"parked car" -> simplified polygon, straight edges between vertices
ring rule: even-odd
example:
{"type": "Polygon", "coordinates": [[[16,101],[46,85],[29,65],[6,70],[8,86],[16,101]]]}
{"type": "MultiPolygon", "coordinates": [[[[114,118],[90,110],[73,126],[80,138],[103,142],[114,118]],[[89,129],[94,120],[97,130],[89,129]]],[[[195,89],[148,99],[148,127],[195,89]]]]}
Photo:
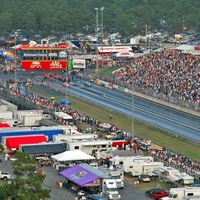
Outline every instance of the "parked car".
{"type": "Polygon", "coordinates": [[[64,87],[68,87],[66,88],[70,87],[70,84],[66,82],[63,82],[62,85],[64,87]]]}
{"type": "Polygon", "coordinates": [[[141,182],[150,182],[151,180],[151,179],[150,175],[146,174],[142,174],[138,176],[138,180],[141,182]]]}
{"type": "Polygon", "coordinates": [[[118,134],[115,136],[110,140],[124,140],[126,138],[121,134],[118,134]]]}
{"type": "Polygon", "coordinates": [[[148,147],[144,144],[140,143],[138,145],[138,149],[140,149],[144,151],[148,151],[148,147]]]}
{"type": "Polygon", "coordinates": [[[158,187],[153,187],[151,188],[150,188],[146,190],[145,189],[145,193],[150,196],[151,196],[151,193],[154,192],[154,193],[157,192],[165,191],[165,189],[158,187]]]}
{"type": "Polygon", "coordinates": [[[84,86],[89,87],[93,86],[92,85],[92,83],[87,81],[84,83],[84,86]]]}
{"type": "Polygon", "coordinates": [[[91,200],[109,200],[107,198],[101,195],[97,194],[93,194],[89,195],[88,199],[91,200]]]}
{"type": "Polygon", "coordinates": [[[59,103],[62,104],[66,104],[67,102],[67,105],[71,105],[71,101],[64,99],[59,100],[59,103]]]}
{"type": "Polygon", "coordinates": [[[158,200],[163,197],[167,197],[168,195],[168,191],[158,191],[156,192],[151,192],[150,196],[157,200],[158,200]]]}

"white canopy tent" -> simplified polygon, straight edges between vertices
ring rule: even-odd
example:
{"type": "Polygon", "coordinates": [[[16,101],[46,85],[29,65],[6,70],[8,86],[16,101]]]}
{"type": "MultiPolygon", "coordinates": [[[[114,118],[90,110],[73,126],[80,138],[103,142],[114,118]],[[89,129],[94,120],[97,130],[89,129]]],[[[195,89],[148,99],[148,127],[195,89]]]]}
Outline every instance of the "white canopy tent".
{"type": "Polygon", "coordinates": [[[108,159],[113,163],[111,164],[118,165],[119,165],[119,162],[120,158],[117,154],[115,157],[108,159]]]}
{"type": "Polygon", "coordinates": [[[182,45],[181,45],[175,48],[177,50],[185,51],[189,51],[194,50],[195,46],[191,45],[184,44],[182,45]]]}
{"type": "Polygon", "coordinates": [[[57,161],[67,161],[82,160],[92,160],[96,158],[85,153],[79,150],[74,150],[76,151],[66,151],[62,153],[54,155],[51,156],[51,158],[57,161]]]}

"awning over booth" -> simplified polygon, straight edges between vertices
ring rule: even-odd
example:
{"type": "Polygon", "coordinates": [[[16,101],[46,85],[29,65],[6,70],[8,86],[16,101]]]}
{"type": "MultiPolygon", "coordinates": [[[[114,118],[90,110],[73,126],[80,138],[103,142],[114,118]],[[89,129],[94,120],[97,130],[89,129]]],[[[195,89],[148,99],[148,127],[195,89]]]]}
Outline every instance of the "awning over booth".
{"type": "Polygon", "coordinates": [[[69,180],[81,187],[98,186],[99,186],[100,182],[100,177],[84,168],[78,165],[77,165],[63,171],[59,173],[69,180]]]}
{"type": "Polygon", "coordinates": [[[166,176],[166,177],[169,181],[174,182],[181,180],[182,178],[178,176],[174,175],[168,175],[170,176],[166,176]]]}
{"type": "Polygon", "coordinates": [[[39,144],[35,144],[23,145],[21,147],[22,151],[23,151],[29,154],[35,154],[48,153],[46,154],[51,153],[58,153],[62,152],[66,150],[64,144],[62,143],[43,143],[39,144]]]}
{"type": "Polygon", "coordinates": [[[62,153],[51,156],[52,159],[59,161],[67,161],[82,160],[88,160],[95,159],[95,157],[91,156],[90,155],[79,150],[74,150],[76,151],[66,151],[62,153]]]}
{"type": "Polygon", "coordinates": [[[6,140],[5,144],[7,148],[14,149],[19,149],[19,146],[23,144],[34,144],[43,142],[47,142],[47,139],[45,135],[36,135],[34,136],[26,136],[10,137],[6,137],[5,140],[6,140]]]}

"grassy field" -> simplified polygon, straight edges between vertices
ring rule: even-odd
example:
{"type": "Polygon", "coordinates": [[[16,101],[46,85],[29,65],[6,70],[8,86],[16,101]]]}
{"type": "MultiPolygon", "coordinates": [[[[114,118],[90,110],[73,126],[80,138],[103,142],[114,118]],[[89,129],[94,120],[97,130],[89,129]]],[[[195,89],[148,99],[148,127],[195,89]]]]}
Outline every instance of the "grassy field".
{"type": "MultiPolygon", "coordinates": [[[[162,131],[156,129],[150,126],[145,125],[145,124],[134,121],[134,127],[136,136],[140,138],[150,139],[153,143],[157,144],[177,153],[179,153],[197,161],[200,161],[200,147],[195,145],[184,139],[177,138],[166,133],[162,131]]],[[[103,122],[109,122],[113,124],[114,124],[121,129],[131,132],[132,128],[132,119],[128,118],[125,116],[110,112],[94,105],[91,105],[81,100],[73,98],[69,96],[68,97],[68,101],[69,99],[72,103],[69,107],[81,113],[83,113],[94,118],[99,120],[103,122]],[[110,114],[112,114],[112,120],[108,119],[110,114]]],[[[48,98],[52,97],[47,93],[49,92],[42,93],[33,87],[31,92],[37,93],[48,98]]],[[[60,96],[56,96],[55,98],[58,102],[59,99],[65,98],[65,94],[60,96]]]]}

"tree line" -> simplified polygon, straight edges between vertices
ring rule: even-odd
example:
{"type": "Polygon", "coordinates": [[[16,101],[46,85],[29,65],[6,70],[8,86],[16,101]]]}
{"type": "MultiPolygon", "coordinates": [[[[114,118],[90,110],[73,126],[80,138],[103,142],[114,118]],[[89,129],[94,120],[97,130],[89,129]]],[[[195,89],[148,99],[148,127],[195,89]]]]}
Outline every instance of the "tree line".
{"type": "Polygon", "coordinates": [[[133,35],[145,33],[145,25],[147,25],[148,29],[157,30],[163,29],[172,32],[178,32],[182,31],[184,25],[188,25],[190,29],[199,31],[200,25],[200,16],[198,13],[200,5],[200,1],[198,0],[151,0],[125,0],[121,1],[117,0],[67,0],[17,0],[19,1],[11,0],[1,0],[0,15],[0,35],[2,36],[8,34],[13,30],[22,29],[25,35],[30,35],[40,34],[44,36],[55,34],[53,35],[59,36],[65,34],[80,32],[89,33],[95,32],[96,19],[97,14],[94,8],[99,8],[98,13],[99,25],[101,25],[101,21],[103,17],[104,30],[105,32],[116,31],[126,35],[133,35]],[[99,9],[105,7],[103,11],[99,9]]]}
{"type": "Polygon", "coordinates": [[[94,8],[99,8],[98,13],[99,25],[101,25],[102,16],[103,16],[104,32],[116,31],[126,35],[131,35],[140,34],[145,32],[145,26],[147,25],[148,29],[156,30],[163,29],[167,30],[170,32],[179,32],[183,30],[183,25],[187,25],[190,29],[199,30],[200,26],[200,16],[198,13],[200,5],[200,1],[198,0],[149,0],[125,0],[121,1],[111,0],[50,0],[17,0],[19,1],[11,0],[1,0],[0,13],[0,35],[2,36],[8,34],[13,30],[22,29],[25,34],[29,35],[36,34],[40,34],[44,36],[51,35],[61,35],[65,33],[69,33],[82,32],[87,33],[95,32],[96,19],[97,14],[94,8]],[[99,9],[103,7],[105,7],[104,12],[99,9]]]}

